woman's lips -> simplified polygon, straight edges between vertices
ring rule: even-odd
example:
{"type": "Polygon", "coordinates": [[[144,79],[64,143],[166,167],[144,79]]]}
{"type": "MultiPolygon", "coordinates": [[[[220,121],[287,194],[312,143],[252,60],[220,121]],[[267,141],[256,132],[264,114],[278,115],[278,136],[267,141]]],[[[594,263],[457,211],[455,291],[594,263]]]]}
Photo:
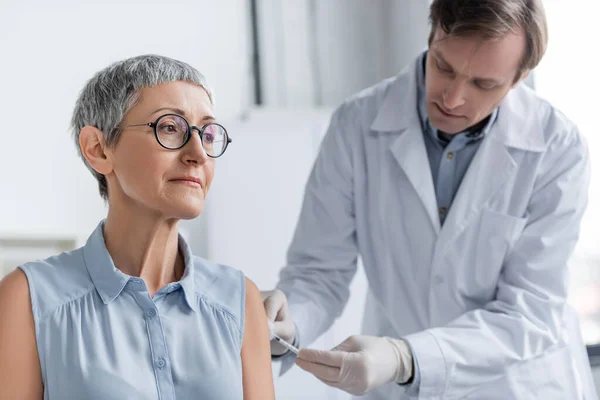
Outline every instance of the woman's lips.
{"type": "Polygon", "coordinates": [[[186,185],[195,188],[201,188],[203,187],[201,179],[193,177],[182,177],[184,178],[179,178],[173,179],[170,181],[177,183],[186,185]]]}

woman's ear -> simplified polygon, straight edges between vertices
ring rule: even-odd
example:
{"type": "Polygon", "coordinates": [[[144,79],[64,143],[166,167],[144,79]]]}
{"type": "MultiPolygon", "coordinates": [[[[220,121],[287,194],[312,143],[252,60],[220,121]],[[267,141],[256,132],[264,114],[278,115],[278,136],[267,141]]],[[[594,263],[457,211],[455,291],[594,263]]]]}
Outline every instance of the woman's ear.
{"type": "Polygon", "coordinates": [[[97,172],[104,175],[111,173],[113,169],[112,160],[105,143],[103,133],[97,128],[90,126],[86,126],[81,129],[79,137],[79,144],[83,155],[91,167],[97,172]]]}

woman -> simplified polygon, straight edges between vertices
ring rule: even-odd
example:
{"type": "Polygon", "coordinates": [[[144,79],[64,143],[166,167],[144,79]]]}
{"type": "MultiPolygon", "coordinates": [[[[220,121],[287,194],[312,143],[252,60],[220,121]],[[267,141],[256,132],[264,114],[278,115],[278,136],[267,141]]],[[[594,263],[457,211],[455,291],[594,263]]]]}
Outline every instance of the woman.
{"type": "Polygon", "coordinates": [[[82,159],[98,181],[101,195],[108,203],[108,216],[99,225],[82,248],[44,260],[23,265],[0,282],[0,399],[246,399],[274,399],[267,323],[259,291],[241,272],[194,256],[183,238],[178,235],[178,220],[196,218],[201,213],[213,176],[216,158],[222,155],[230,140],[224,128],[215,121],[211,94],[201,74],[187,64],[164,57],[149,55],[124,60],[104,69],[88,82],[77,101],[72,122],[75,139],[82,159]]]}

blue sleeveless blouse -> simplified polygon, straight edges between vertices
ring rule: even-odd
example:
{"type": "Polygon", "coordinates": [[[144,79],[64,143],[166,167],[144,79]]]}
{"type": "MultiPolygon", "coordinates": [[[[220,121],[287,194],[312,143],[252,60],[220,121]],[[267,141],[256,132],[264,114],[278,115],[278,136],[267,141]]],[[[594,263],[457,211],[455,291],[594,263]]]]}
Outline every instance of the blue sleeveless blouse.
{"type": "Polygon", "coordinates": [[[163,287],[151,298],[143,279],[126,275],[116,268],[105,246],[102,221],[82,248],[21,266],[28,279],[44,388],[44,400],[86,399],[111,400],[158,399],[162,400],[201,399],[237,400],[243,398],[241,352],[244,328],[245,304],[245,277],[240,271],[212,263],[194,256],[183,238],[179,236],[179,249],[184,258],[185,271],[181,280],[163,287]]]}

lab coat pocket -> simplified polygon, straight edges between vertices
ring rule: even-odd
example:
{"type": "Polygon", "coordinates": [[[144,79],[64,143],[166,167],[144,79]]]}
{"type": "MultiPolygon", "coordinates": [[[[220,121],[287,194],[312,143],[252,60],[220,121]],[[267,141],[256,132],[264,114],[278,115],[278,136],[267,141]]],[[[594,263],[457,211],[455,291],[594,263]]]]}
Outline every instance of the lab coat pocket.
{"type": "Polygon", "coordinates": [[[484,209],[481,214],[479,229],[475,241],[477,245],[475,251],[475,270],[472,278],[475,285],[473,294],[489,298],[494,294],[500,272],[505,258],[514,246],[525,226],[527,219],[513,216],[486,209],[484,209]]]}
{"type": "Polygon", "coordinates": [[[488,383],[482,385],[472,390],[464,396],[459,394],[451,398],[454,398],[464,400],[514,400],[514,397],[509,397],[506,389],[508,385],[506,375],[500,378],[488,383]]]}
{"type": "Polygon", "coordinates": [[[510,367],[508,371],[508,389],[512,396],[506,398],[531,399],[558,400],[568,399],[573,400],[581,398],[578,392],[576,381],[572,367],[572,362],[570,352],[567,347],[561,347],[549,351],[545,354],[534,359],[526,361],[510,367]]]}
{"type": "Polygon", "coordinates": [[[580,400],[574,381],[574,376],[570,368],[571,362],[568,348],[559,348],[550,351],[542,356],[526,361],[516,363],[508,367],[505,375],[495,381],[484,384],[470,392],[467,396],[455,397],[467,400],[530,400],[542,399],[547,400],[580,400]]]}

